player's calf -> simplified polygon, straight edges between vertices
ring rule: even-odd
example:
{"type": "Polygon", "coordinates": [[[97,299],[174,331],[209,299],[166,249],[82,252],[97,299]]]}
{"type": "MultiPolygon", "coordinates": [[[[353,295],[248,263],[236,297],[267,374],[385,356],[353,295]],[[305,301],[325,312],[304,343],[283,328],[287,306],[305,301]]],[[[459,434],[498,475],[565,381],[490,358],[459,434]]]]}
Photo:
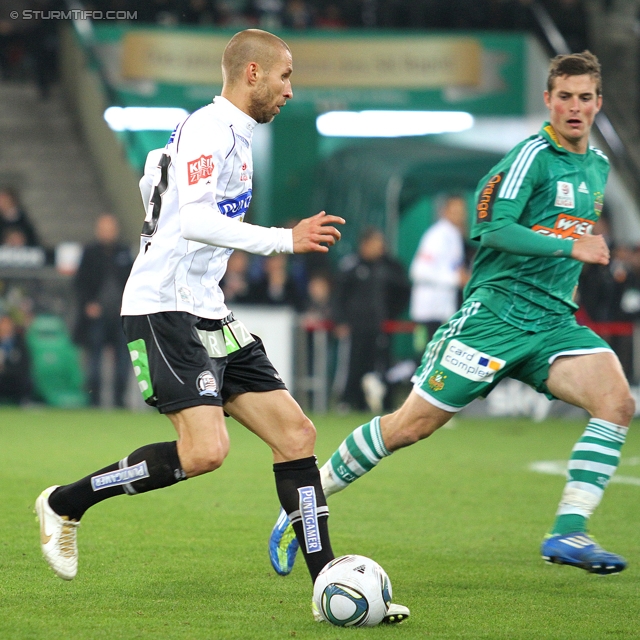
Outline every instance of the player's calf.
{"type": "Polygon", "coordinates": [[[313,582],[324,566],[334,558],[329,537],[327,520],[329,513],[322,487],[315,456],[273,464],[278,496],[282,507],[290,519],[313,582]]]}

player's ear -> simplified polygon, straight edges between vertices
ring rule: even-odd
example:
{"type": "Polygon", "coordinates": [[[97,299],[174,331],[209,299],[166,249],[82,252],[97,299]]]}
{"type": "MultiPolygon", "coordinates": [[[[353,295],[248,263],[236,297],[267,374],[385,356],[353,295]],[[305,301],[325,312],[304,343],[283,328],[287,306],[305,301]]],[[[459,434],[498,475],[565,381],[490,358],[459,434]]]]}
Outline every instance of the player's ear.
{"type": "Polygon", "coordinates": [[[597,96],[596,105],[596,112],[597,114],[600,110],[602,106],[603,98],[602,94],[601,94],[597,96]]]}
{"type": "Polygon", "coordinates": [[[550,94],[548,90],[545,90],[543,94],[544,101],[547,108],[550,108],[550,94]]]}
{"type": "Polygon", "coordinates": [[[258,64],[254,62],[247,63],[245,70],[246,77],[248,84],[253,85],[257,82],[260,72],[260,68],[258,64]]]}

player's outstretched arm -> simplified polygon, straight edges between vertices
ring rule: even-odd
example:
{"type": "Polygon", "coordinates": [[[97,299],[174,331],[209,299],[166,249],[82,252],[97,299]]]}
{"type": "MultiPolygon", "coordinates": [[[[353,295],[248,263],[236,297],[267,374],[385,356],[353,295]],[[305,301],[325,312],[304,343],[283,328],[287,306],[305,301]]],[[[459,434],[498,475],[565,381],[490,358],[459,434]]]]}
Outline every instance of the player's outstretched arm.
{"type": "Polygon", "coordinates": [[[609,261],[609,250],[603,237],[599,235],[584,235],[575,240],[542,235],[518,223],[512,223],[498,229],[486,232],[481,237],[481,246],[519,255],[528,256],[555,257],[570,257],[581,262],[606,265],[609,261]]]}
{"type": "Polygon", "coordinates": [[[577,239],[573,244],[571,255],[572,258],[585,263],[594,264],[607,265],[610,260],[610,251],[602,235],[584,235],[577,239]]]}
{"type": "Polygon", "coordinates": [[[340,239],[341,235],[338,229],[330,225],[339,224],[344,224],[345,220],[339,216],[327,215],[324,210],[312,217],[301,220],[293,229],[293,253],[328,252],[329,246],[333,246],[340,239]]]}

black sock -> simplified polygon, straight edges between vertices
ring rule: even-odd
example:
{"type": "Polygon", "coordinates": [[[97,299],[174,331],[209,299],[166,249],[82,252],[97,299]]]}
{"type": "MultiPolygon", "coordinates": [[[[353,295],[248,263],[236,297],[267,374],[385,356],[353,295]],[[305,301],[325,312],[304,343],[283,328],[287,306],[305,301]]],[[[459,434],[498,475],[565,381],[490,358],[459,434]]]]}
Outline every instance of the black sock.
{"type": "Polygon", "coordinates": [[[324,566],[334,558],[328,531],[328,511],[315,456],[288,462],[273,464],[277,491],[282,506],[290,518],[313,582],[324,566]]]}
{"type": "Polygon", "coordinates": [[[87,509],[105,499],[118,495],[127,494],[132,495],[172,485],[186,477],[179,460],[176,441],[151,444],[140,448],[122,460],[98,471],[74,483],[60,487],[53,492],[49,498],[50,507],[60,515],[66,515],[71,519],[80,520],[87,509]]]}

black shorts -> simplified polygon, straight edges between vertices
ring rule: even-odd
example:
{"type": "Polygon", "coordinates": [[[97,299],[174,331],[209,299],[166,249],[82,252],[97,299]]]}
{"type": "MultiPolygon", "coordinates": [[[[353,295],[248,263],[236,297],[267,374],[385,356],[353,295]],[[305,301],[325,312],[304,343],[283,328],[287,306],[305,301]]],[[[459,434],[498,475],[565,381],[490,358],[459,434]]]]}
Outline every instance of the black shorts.
{"type": "Polygon", "coordinates": [[[157,408],[160,413],[167,413],[193,406],[204,405],[223,406],[231,396],[248,392],[259,392],[287,388],[268,358],[261,339],[248,332],[242,323],[234,319],[232,314],[222,320],[203,319],[185,312],[161,312],[154,314],[123,317],[123,326],[139,387],[146,403],[157,408]]]}

